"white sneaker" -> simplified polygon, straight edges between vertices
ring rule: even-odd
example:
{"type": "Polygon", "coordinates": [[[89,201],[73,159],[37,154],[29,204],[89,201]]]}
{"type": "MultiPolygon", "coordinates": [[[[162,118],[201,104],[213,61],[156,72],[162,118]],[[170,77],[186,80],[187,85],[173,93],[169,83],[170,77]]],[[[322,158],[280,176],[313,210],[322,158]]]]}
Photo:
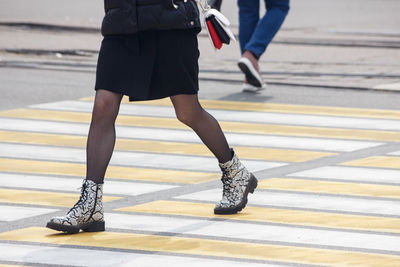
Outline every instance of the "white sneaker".
{"type": "Polygon", "coordinates": [[[238,66],[243,73],[245,74],[247,82],[252,85],[256,87],[262,87],[263,82],[261,77],[249,59],[245,57],[242,57],[238,62],[238,66]]]}
{"type": "Polygon", "coordinates": [[[259,91],[264,90],[266,89],[266,85],[264,82],[261,87],[257,87],[252,85],[248,83],[243,83],[242,86],[242,91],[245,92],[249,92],[254,93],[259,91]]]}

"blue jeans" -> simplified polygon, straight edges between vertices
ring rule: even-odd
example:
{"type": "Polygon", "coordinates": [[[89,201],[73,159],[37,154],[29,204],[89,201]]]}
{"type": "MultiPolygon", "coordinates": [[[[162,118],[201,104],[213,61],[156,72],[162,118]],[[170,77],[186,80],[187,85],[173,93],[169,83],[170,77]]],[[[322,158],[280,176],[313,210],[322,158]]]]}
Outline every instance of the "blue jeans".
{"type": "Polygon", "coordinates": [[[264,0],[265,2],[267,12],[261,19],[259,18],[260,0],[238,0],[239,14],[239,36],[240,46],[242,54],[247,50],[253,53],[258,58],[262,55],[273,38],[280,28],[289,10],[289,0],[264,0]]]}

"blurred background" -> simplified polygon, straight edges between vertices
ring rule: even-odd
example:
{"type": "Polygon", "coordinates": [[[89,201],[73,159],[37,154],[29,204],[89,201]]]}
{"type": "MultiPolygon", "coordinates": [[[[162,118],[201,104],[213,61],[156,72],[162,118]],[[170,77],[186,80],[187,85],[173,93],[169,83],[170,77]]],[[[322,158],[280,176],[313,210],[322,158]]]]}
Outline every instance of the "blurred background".
{"type": "MultiPolygon", "coordinates": [[[[311,88],[358,89],[398,91],[400,87],[400,17],[397,13],[400,9],[400,0],[302,0],[291,2],[291,9],[283,26],[261,59],[260,63],[263,77],[270,86],[270,91],[257,96],[240,94],[240,88],[243,78],[236,64],[240,54],[238,44],[227,45],[220,51],[214,52],[204,31],[198,35],[201,53],[200,62],[200,76],[202,83],[201,97],[214,98],[240,99],[248,101],[265,101],[272,98],[278,101],[301,103],[308,101],[312,104],[320,103],[319,93],[307,93],[310,97],[293,97],[296,87],[301,87],[305,92],[311,88]],[[275,96],[275,90],[289,90],[290,98],[281,98],[279,94],[275,96]]],[[[0,0],[0,91],[4,97],[0,105],[0,109],[63,98],[75,99],[78,97],[93,94],[94,74],[98,51],[102,37],[99,31],[104,12],[102,0],[0,0]],[[53,69],[69,71],[53,73],[53,69]],[[21,80],[21,67],[25,78],[21,80]],[[41,69],[41,73],[31,71],[41,69]]],[[[237,34],[238,14],[236,0],[223,0],[222,11],[231,21],[233,31],[237,34]]],[[[347,101],[337,101],[331,104],[353,105],[355,100],[349,96],[347,101]]],[[[385,105],[395,106],[390,97],[384,100],[385,105]]],[[[364,106],[368,106],[372,101],[368,101],[364,106]]]]}
{"type": "MultiPolygon", "coordinates": [[[[393,0],[338,0],[334,1],[326,0],[303,0],[299,1],[293,0],[291,3],[291,9],[290,14],[285,23],[284,28],[289,29],[297,29],[322,30],[328,32],[335,31],[340,32],[388,34],[399,34],[400,18],[398,15],[400,5],[399,1],[393,0]]],[[[0,18],[2,22],[38,22],[51,24],[77,26],[93,27],[98,28],[101,22],[103,14],[103,0],[88,0],[84,1],[72,0],[0,0],[0,18]]],[[[222,12],[229,17],[234,25],[237,25],[237,8],[235,0],[224,0],[222,6],[222,12]]]]}

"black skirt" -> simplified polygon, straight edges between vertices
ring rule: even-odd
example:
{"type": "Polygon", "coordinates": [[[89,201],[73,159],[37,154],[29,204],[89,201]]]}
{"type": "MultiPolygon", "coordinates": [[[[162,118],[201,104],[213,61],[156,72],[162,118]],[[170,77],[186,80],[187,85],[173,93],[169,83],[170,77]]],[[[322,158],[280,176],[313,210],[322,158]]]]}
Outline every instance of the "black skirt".
{"type": "Polygon", "coordinates": [[[96,81],[95,90],[102,89],[129,96],[129,101],[136,101],[157,99],[180,94],[197,94],[198,90],[198,62],[199,54],[196,30],[161,30],[159,31],[145,31],[130,35],[107,36],[103,39],[100,50],[99,55],[96,74],[96,81]]]}

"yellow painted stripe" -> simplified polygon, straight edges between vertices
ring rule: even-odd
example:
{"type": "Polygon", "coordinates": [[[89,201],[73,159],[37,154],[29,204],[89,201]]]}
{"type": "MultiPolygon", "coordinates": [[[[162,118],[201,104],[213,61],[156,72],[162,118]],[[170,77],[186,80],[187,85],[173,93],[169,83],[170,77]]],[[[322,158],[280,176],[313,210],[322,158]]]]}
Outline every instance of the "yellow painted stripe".
{"type": "MultiPolygon", "coordinates": [[[[151,181],[159,182],[182,183],[193,184],[200,183],[212,180],[219,179],[219,173],[206,173],[198,172],[180,171],[157,169],[133,168],[129,167],[109,166],[106,174],[106,178],[112,178],[132,180],[151,181]]],[[[0,172],[24,173],[28,173],[50,175],[77,176],[85,176],[86,170],[86,164],[69,163],[45,161],[25,160],[0,158],[0,172]]]]}
{"type": "Polygon", "coordinates": [[[330,213],[324,212],[317,212],[293,210],[268,208],[254,207],[248,206],[243,212],[232,215],[213,215],[214,204],[173,201],[156,201],[139,205],[117,209],[118,211],[139,212],[157,214],[179,215],[200,217],[213,218],[222,218],[232,220],[239,220],[278,223],[322,227],[379,231],[400,233],[400,219],[396,218],[391,218],[330,213]]]}
{"type": "Polygon", "coordinates": [[[362,196],[395,198],[400,198],[400,186],[394,186],[370,184],[349,183],[312,180],[300,179],[274,178],[259,181],[258,188],[261,189],[284,190],[309,192],[338,194],[362,196]]]}
{"type": "Polygon", "coordinates": [[[67,245],[86,246],[145,251],[183,254],[184,255],[196,255],[245,259],[277,261],[300,264],[313,264],[335,266],[360,266],[364,265],[375,266],[400,266],[400,256],[357,252],[288,246],[214,240],[169,236],[150,235],[130,233],[109,232],[89,233],[83,233],[72,235],[56,234],[49,229],[37,227],[30,227],[3,233],[0,233],[0,239],[4,240],[67,245]]]}
{"type": "MultiPolygon", "coordinates": [[[[7,203],[29,204],[36,205],[60,206],[63,207],[70,207],[76,203],[78,194],[47,192],[43,191],[27,190],[1,189],[0,190],[0,202],[7,203]]],[[[121,198],[119,197],[103,196],[103,201],[106,202],[116,200],[121,198]]]]}
{"type": "MultiPolygon", "coordinates": [[[[253,102],[217,100],[211,100],[201,99],[200,102],[204,108],[215,109],[234,110],[249,111],[268,112],[291,113],[318,115],[353,117],[374,118],[391,119],[400,120],[400,111],[398,110],[373,109],[351,108],[320,106],[315,106],[299,105],[267,103],[253,102]]],[[[121,103],[132,103],[136,105],[172,106],[171,101],[167,98],[157,100],[142,102],[129,102],[128,98],[124,97],[121,103]]],[[[93,101],[95,97],[86,97],[79,99],[83,101],[93,101]]]]}
{"type": "MultiPolygon", "coordinates": [[[[400,141],[400,136],[398,132],[373,130],[364,130],[332,128],[297,126],[284,125],[264,124],[233,122],[227,122],[219,121],[220,124],[224,131],[229,132],[256,134],[263,134],[310,137],[332,138],[345,139],[366,140],[381,141],[396,142],[400,141]]],[[[91,113],[70,112],[46,110],[26,109],[16,109],[14,110],[0,111],[0,117],[47,120],[52,121],[78,122],[85,123],[89,123],[91,118],[91,113]]],[[[188,127],[178,121],[174,118],[169,118],[147,117],[119,115],[116,122],[119,126],[131,126],[157,128],[178,129],[188,129],[188,127]]]]}
{"type": "Polygon", "coordinates": [[[79,122],[90,123],[91,119],[91,113],[80,112],[58,111],[48,110],[34,109],[30,109],[22,108],[20,109],[15,109],[0,111],[0,117],[20,118],[23,119],[36,119],[41,120],[58,121],[75,122],[79,122]]]}
{"type": "Polygon", "coordinates": [[[388,168],[400,169],[400,157],[388,156],[374,156],[366,158],[365,158],[343,163],[340,165],[354,166],[367,167],[388,168]]]}
{"type": "MultiPolygon", "coordinates": [[[[115,149],[122,151],[135,151],[160,153],[181,154],[201,156],[213,156],[204,144],[196,144],[172,142],[145,140],[121,139],[117,139],[115,149]]],[[[331,153],[310,151],[282,149],[275,149],[251,147],[238,147],[234,149],[242,158],[260,160],[266,160],[290,162],[303,162],[337,154],[331,153]]],[[[20,132],[10,131],[0,131],[0,141],[4,142],[15,143],[49,145],[75,147],[82,148],[86,147],[86,143],[87,137],[80,136],[53,134],[20,132]]]]}
{"type": "MultiPolygon", "coordinates": [[[[380,118],[387,119],[400,119],[400,110],[368,109],[321,106],[302,105],[284,104],[269,103],[251,102],[236,101],[204,100],[200,100],[203,107],[210,109],[237,110],[244,111],[270,112],[281,113],[292,113],[316,115],[341,116],[352,117],[380,118]]],[[[132,103],[136,105],[149,105],[168,106],[172,106],[171,101],[167,98],[159,100],[140,102],[129,102],[125,96],[122,101],[124,103],[132,103]]],[[[93,96],[80,99],[84,101],[94,101],[93,96]]]]}

